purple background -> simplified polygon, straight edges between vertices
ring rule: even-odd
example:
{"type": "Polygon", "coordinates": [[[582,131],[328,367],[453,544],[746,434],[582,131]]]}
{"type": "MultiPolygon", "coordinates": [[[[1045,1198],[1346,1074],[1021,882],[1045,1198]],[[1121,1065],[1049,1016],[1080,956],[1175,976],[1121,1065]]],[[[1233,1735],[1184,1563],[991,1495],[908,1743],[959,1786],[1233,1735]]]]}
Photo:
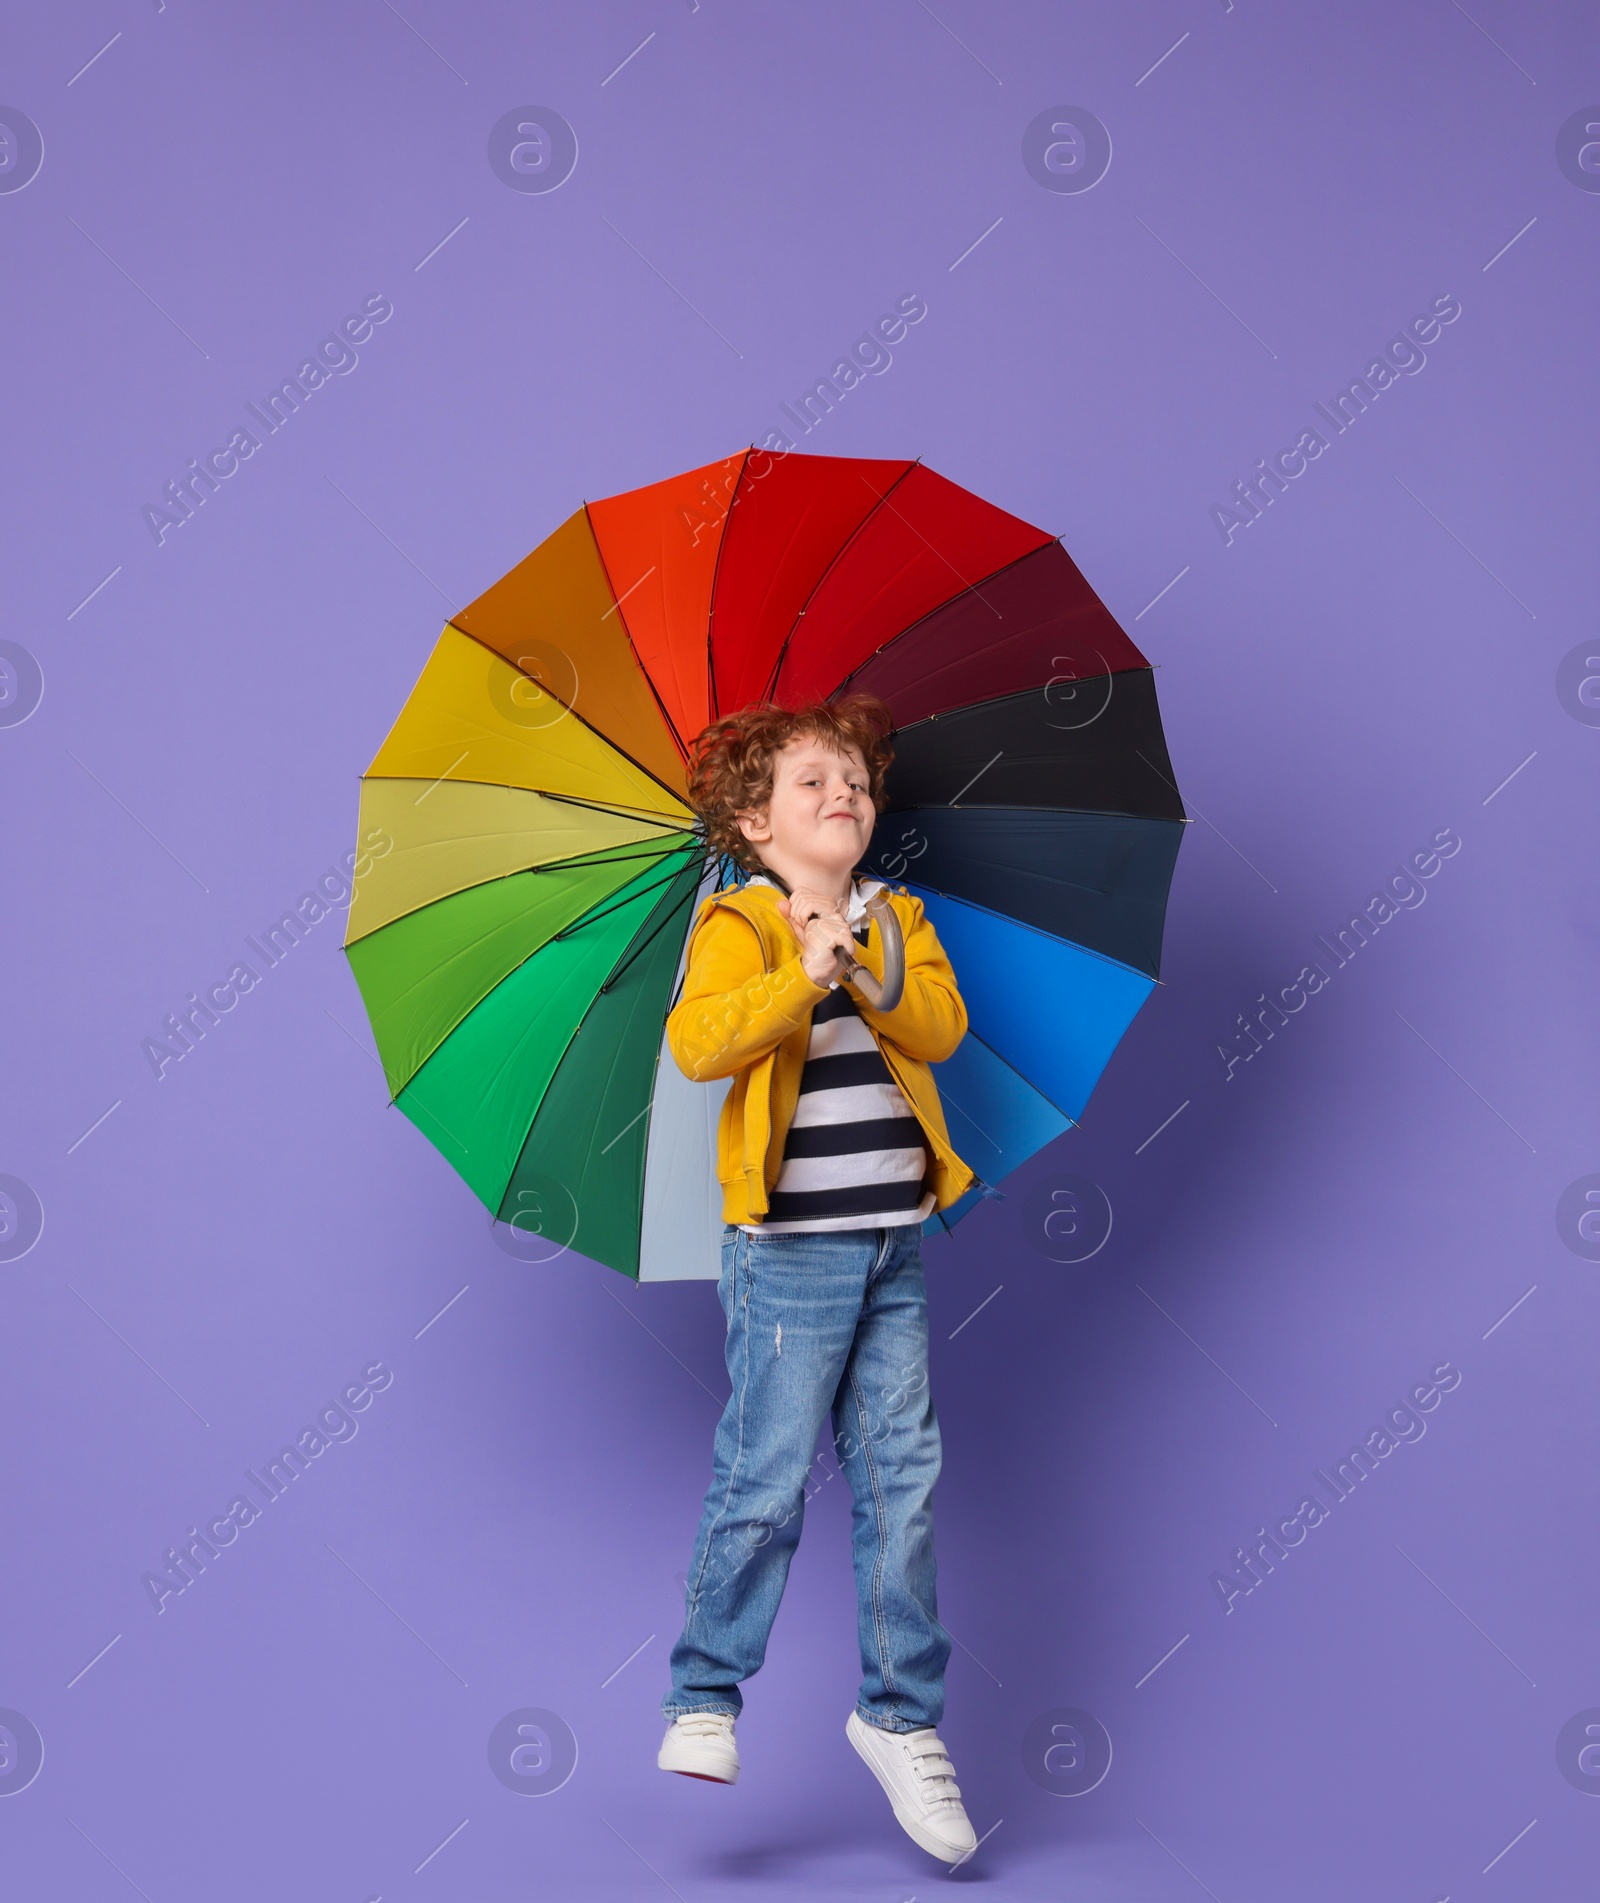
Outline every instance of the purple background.
{"type": "Polygon", "coordinates": [[[6,333],[3,620],[44,671],[43,703],[1,736],[10,899],[2,1169],[42,1200],[43,1238],[0,1272],[6,1413],[0,1698],[43,1733],[43,1772],[0,1806],[7,1893],[31,1899],[363,1899],[928,1894],[941,1869],[904,1838],[842,1733],[858,1680],[846,1497],[826,1461],[764,1671],[749,1683],[735,1790],[660,1775],[658,1707],[725,1377],[711,1284],[633,1285],[580,1259],[522,1266],[499,1249],[468,1189],[386,1099],[334,916],[158,1082],[140,1046],[353,844],[357,785],[450,612],[509,568],[574,508],[758,441],[897,296],[921,294],[930,314],[801,446],[823,454],[910,455],[1061,536],[1154,663],[1189,827],[1156,991],[1074,1132],[926,1255],[945,1469],[937,1494],[941,1614],[957,1639],[944,1729],[983,1848],[957,1877],[1001,1897],[1568,1900],[1590,1895],[1600,1804],[1560,1774],[1557,1733],[1599,1698],[1593,1476],[1596,1265],[1564,1240],[1556,1204],[1596,1160],[1595,731],[1557,692],[1558,663],[1595,632],[1595,197],[1557,165],[1561,124],[1600,95],[1594,15],[1575,5],[880,5],[170,5],[97,3],[12,13],[4,98],[43,130],[43,170],[0,206],[6,333]],[[371,293],[395,312],[332,383],[159,547],[140,512],[371,293]],[[157,1615],[140,1580],[370,1363],[394,1382],[278,1504],[157,1615]],[[1438,295],[1463,314],[1261,519],[1225,546],[1208,513],[1438,295]],[[1210,1575],[1444,1360],[1461,1384],[1259,1587],[1225,1612],[1210,1575]],[[1230,1079],[1219,1052],[1245,1013],[1443,827],[1463,841],[1425,890],[1230,1079]],[[580,141],[576,171],[548,195],[508,190],[485,158],[490,126],[529,101],[564,113],[580,141]],[[489,1774],[490,1729],[524,1705],[557,1711],[579,1740],[577,1771],[554,1795],[515,1795],[489,1774]],[[1110,128],[1110,171],[1083,194],[1043,190],[1021,161],[1028,123],[1071,103],[1110,128]],[[1021,1751],[1036,1716],[1088,1709],[1114,1740],[1110,1775],[1079,1798],[1041,1789],[1021,1751]],[[1116,1223],[1092,1261],[1060,1266],[1036,1249],[1041,1202],[1072,1173],[1103,1187],[1116,1223]]]}

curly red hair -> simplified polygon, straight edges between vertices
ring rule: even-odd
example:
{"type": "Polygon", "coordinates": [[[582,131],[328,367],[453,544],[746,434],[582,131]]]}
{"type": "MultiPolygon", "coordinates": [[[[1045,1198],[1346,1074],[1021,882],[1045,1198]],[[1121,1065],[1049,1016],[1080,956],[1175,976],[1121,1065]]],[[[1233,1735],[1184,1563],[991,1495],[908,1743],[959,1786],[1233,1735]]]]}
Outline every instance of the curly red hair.
{"type": "Polygon", "coordinates": [[[848,746],[857,749],[867,770],[870,796],[877,811],[884,809],[886,777],[894,756],[889,740],[894,721],[888,705],[876,696],[859,692],[834,701],[812,702],[792,710],[766,701],[713,721],[696,738],[689,755],[689,799],[706,828],[708,844],[752,873],[764,869],[754,847],[742,836],[736,816],[740,810],[763,809],[771,800],[775,756],[792,738],[807,737],[842,754],[848,746]]]}

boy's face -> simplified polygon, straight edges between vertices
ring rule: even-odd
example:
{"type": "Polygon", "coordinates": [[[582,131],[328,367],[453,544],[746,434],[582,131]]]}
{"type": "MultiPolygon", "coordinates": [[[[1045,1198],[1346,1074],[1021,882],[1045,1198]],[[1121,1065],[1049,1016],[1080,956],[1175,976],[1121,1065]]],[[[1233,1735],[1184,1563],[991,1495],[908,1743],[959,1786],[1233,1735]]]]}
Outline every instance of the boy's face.
{"type": "Polygon", "coordinates": [[[851,746],[842,754],[809,735],[792,738],[775,756],[772,796],[767,808],[738,815],[742,834],[756,846],[760,857],[795,887],[819,876],[843,879],[867,852],[877,815],[870,795],[870,778],[859,750],[851,746]]]}

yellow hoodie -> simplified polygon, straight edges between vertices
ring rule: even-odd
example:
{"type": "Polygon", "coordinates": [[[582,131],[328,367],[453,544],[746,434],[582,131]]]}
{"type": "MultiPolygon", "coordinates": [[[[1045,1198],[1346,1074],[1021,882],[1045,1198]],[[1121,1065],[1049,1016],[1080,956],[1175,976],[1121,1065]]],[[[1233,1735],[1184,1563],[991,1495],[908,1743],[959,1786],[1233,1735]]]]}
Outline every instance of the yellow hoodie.
{"type": "MultiPolygon", "coordinates": [[[[692,930],[683,993],[667,1021],[668,1044],[681,1070],[695,1082],[733,1077],[719,1123],[718,1168],[727,1223],[760,1222],[779,1172],[808,1049],[812,1008],[828,994],[804,972],[795,934],[777,909],[781,894],[771,885],[752,885],[720,891],[705,900],[692,930]]],[[[876,1013],[854,989],[851,995],[925,1135],[930,1157],[929,1181],[938,1210],[950,1207],[975,1180],[974,1172],[953,1152],[930,1064],[950,1057],[967,1031],[967,1015],[952,969],[918,898],[885,888],[904,933],[906,972],[903,997],[892,1012],[876,1013]]],[[[875,928],[857,961],[880,980],[884,972],[881,935],[875,928]]]]}

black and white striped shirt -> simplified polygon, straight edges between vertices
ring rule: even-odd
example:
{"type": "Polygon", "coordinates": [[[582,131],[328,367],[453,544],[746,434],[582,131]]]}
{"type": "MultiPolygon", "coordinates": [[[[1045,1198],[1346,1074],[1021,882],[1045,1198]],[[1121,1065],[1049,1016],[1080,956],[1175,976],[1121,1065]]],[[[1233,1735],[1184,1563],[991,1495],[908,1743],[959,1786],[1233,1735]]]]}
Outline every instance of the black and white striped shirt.
{"type": "MultiPolygon", "coordinates": [[[[836,983],[812,1011],[808,1050],[797,1103],[765,1222],[743,1225],[754,1233],[799,1233],[921,1223],[932,1209],[935,1196],[926,1186],[927,1154],[922,1130],[847,988],[836,983]]],[[[868,942],[865,902],[878,887],[874,881],[867,888],[854,887],[847,915],[859,942],[868,942]]]]}

